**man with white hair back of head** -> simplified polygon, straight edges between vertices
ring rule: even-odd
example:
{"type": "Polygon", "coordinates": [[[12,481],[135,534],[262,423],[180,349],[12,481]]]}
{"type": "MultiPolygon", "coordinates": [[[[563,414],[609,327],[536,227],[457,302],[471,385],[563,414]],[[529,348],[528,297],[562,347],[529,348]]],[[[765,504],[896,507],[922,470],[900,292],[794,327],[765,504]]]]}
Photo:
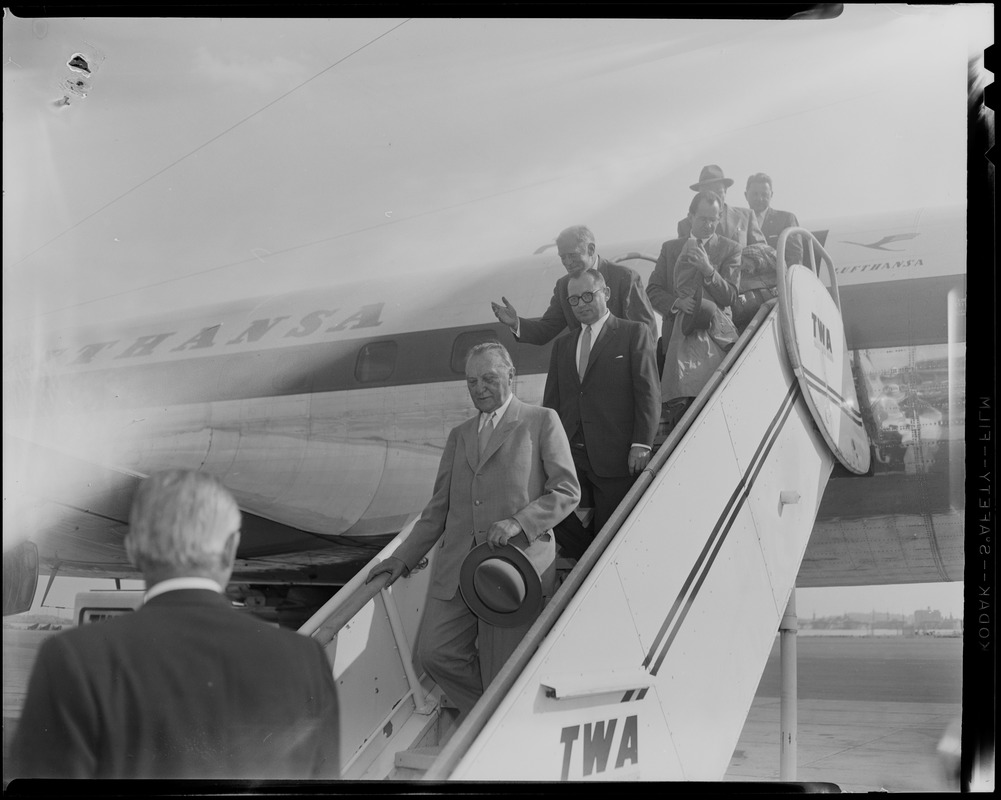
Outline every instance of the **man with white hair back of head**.
{"type": "Polygon", "coordinates": [[[223,592],[231,576],[240,539],[241,513],[232,495],[212,475],[190,470],[172,470],[154,474],[140,484],[133,502],[125,544],[130,560],[143,573],[147,588],[143,606],[135,612],[61,633],[45,641],[38,654],[13,749],[13,774],[30,777],[258,779],[338,778],[339,774],[338,702],[330,664],[320,644],[233,609],[223,592]]]}
{"type": "Polygon", "coordinates": [[[143,572],[148,587],[178,577],[203,577],[225,587],[229,579],[239,543],[241,514],[233,497],[212,477],[205,473],[176,470],[156,474],[139,486],[131,509],[129,531],[125,540],[126,551],[131,562],[143,572]]]}

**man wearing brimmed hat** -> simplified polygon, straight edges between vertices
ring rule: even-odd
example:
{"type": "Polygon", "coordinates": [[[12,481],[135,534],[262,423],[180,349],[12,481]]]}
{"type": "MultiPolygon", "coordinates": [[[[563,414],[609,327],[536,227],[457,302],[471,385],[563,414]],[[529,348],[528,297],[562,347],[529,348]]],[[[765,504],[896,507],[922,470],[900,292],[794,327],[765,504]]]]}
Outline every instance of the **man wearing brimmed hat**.
{"type": "Polygon", "coordinates": [[[687,220],[691,236],[668,241],[663,244],[648,285],[648,292],[652,305],[663,317],[665,359],[661,383],[661,399],[663,404],[661,437],[667,434],[700,390],[722,358],[723,353],[737,337],[729,310],[738,293],[742,247],[716,232],[721,210],[721,200],[715,192],[704,189],[696,194],[691,203],[687,220]]]}
{"type": "Polygon", "coordinates": [[[450,431],[439,466],[432,497],[411,532],[392,555],[371,569],[368,580],[383,572],[390,574],[388,585],[413,568],[439,540],[425,610],[417,638],[416,658],[464,717],[517,646],[540,611],[543,599],[555,591],[555,542],[551,529],[575,509],[581,496],[570,448],[559,417],[553,410],[523,403],[513,394],[514,368],[508,351],[497,342],[488,342],[471,348],[466,363],[467,388],[479,413],[450,431]],[[475,563],[466,568],[469,558],[481,558],[486,551],[478,545],[496,549],[498,555],[515,546],[520,552],[513,558],[478,571],[485,584],[499,573],[529,561],[537,574],[522,573],[515,582],[535,604],[525,612],[486,598],[494,614],[477,613],[480,604],[460,591],[462,572],[477,572],[475,563]],[[541,591],[533,592],[527,583],[541,580],[541,591]]]}
{"type": "MultiPolygon", "coordinates": [[[[697,193],[704,190],[715,191],[721,197],[721,214],[715,230],[718,234],[738,243],[741,249],[749,244],[765,243],[765,238],[753,213],[747,208],[730,206],[725,202],[726,189],[735,182],[731,179],[726,177],[719,166],[711,164],[702,168],[698,182],[689,187],[697,193]]],[[[678,236],[682,239],[688,238],[691,232],[690,222],[687,217],[678,223],[678,236]]]]}

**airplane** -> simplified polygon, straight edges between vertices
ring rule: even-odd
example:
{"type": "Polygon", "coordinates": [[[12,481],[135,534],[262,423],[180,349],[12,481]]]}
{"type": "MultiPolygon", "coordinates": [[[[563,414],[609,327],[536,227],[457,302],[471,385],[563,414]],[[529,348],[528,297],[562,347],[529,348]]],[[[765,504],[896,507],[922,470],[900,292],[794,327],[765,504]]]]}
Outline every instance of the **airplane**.
{"type": "MultiPolygon", "coordinates": [[[[775,191],[787,188],[832,209],[830,162],[851,175],[851,204],[803,218],[836,263],[847,337],[873,452],[871,476],[836,473],[828,485],[796,584],[801,587],[963,580],[966,212],[949,191],[917,193],[915,210],[878,214],[866,203],[902,183],[904,173],[876,147],[886,140],[901,157],[918,143],[922,156],[931,146],[902,134],[931,128],[912,115],[934,92],[930,76],[953,75],[921,48],[924,27],[916,11],[867,19],[846,10],[842,35],[835,28],[721,27],[733,55],[785,70],[782,53],[811,45],[816,62],[852,52],[853,66],[834,79],[801,59],[802,77],[756,108],[723,118],[700,105],[690,115],[649,99],[682,97],[718,34],[679,21],[601,26],[609,46],[594,54],[593,40],[542,22],[537,28],[494,22],[505,36],[490,41],[491,24],[378,20],[208,28],[163,20],[157,29],[126,21],[5,20],[5,155],[11,140],[23,157],[5,159],[6,185],[23,189],[24,205],[5,202],[4,613],[31,601],[40,572],[50,576],[136,577],[122,547],[131,495],[141,477],[164,466],[206,469],[219,476],[235,493],[245,513],[231,597],[295,628],[407,526],[429,495],[446,432],[471,414],[460,362],[467,347],[496,337],[512,350],[523,400],[539,402],[548,364],[548,348],[515,343],[488,303],[505,295],[525,317],[542,311],[563,268],[547,243],[550,233],[573,221],[626,233],[598,250],[648,275],[661,243],[665,209],[681,210],[699,163],[716,160],[747,175],[767,164],[784,163],[799,116],[813,146],[775,191]],[[892,126],[878,109],[885,98],[871,92],[874,58],[893,81],[887,47],[914,39],[916,88],[896,86],[892,126]],[[599,144],[579,143],[567,121],[591,103],[616,122],[599,144]],[[853,148],[851,170],[837,157],[853,135],[830,115],[865,120],[868,147],[853,148]],[[689,121],[709,111],[714,137],[689,121]],[[468,47],[480,59],[455,67],[455,55],[468,47]],[[596,182],[608,198],[588,199],[596,182]]],[[[707,91],[723,106],[747,95],[726,82],[707,91]]],[[[936,55],[952,40],[932,24],[936,55]]]]}
{"type": "MultiPolygon", "coordinates": [[[[518,343],[490,311],[490,299],[505,296],[526,313],[539,313],[563,267],[552,250],[476,270],[337,284],[326,290],[249,299],[174,316],[53,333],[16,381],[10,376],[4,446],[12,497],[21,496],[5,518],[5,529],[36,545],[42,569],[51,575],[137,578],[122,550],[129,500],[140,477],[167,466],[209,469],[231,488],[245,512],[244,532],[231,593],[253,608],[291,613],[317,607],[395,535],[428,498],[447,431],[470,414],[463,373],[465,351],[488,338],[509,346],[518,373],[517,394],[527,402],[541,402],[550,348],[518,343]]],[[[877,452],[872,477],[832,479],[800,573],[799,587],[962,580],[963,572],[964,337],[965,261],[954,252],[965,225],[961,209],[924,209],[880,220],[826,221],[818,227],[836,263],[848,341],[858,358],[863,413],[877,452]],[[873,234],[911,238],[891,262],[859,250],[851,240],[873,234]]],[[[651,238],[602,248],[647,277],[660,241],[651,238]]]]}
{"type": "MultiPolygon", "coordinates": [[[[443,700],[408,671],[407,702],[392,703],[390,726],[377,720],[396,695],[385,633],[376,634],[379,609],[342,628],[340,609],[358,597],[365,567],[405,535],[430,491],[447,432],[470,414],[463,359],[471,344],[497,339],[509,346],[518,374],[516,392],[524,401],[540,402],[550,348],[515,343],[482,299],[506,292],[517,306],[540,302],[563,268],[551,251],[449,277],[444,291],[422,292],[423,276],[388,282],[376,279],[333,290],[264,298],[178,319],[148,320],[53,336],[45,345],[23,427],[31,438],[5,436],[5,458],[16,453],[16,479],[35,479],[42,489],[13,521],[54,519],[22,545],[38,553],[33,569],[5,575],[5,591],[33,597],[39,562],[71,573],[137,577],[123,561],[127,503],[139,477],[163,466],[209,469],[231,488],[242,507],[249,545],[242,545],[228,595],[250,611],[270,613],[324,643],[344,696],[342,757],[347,778],[400,777],[413,762],[414,724],[446,712],[443,700]],[[363,689],[375,680],[385,698],[376,706],[363,689]],[[398,749],[394,768],[376,746],[398,749]],[[405,741],[367,734],[373,724],[405,741]]],[[[883,285],[903,308],[921,307],[936,283],[945,290],[921,315],[901,314],[902,324],[930,343],[890,347],[899,331],[869,324],[882,297],[844,262],[838,277],[845,329],[853,336],[859,416],[875,447],[869,475],[840,470],[828,482],[795,580],[797,586],[930,581],[962,574],[963,491],[954,485],[964,445],[965,419],[948,404],[966,375],[955,299],[965,294],[965,274],[939,249],[960,231],[962,217],[955,210],[922,213],[923,226],[906,219],[918,242],[899,266],[908,276],[883,285]],[[916,435],[905,446],[882,414],[880,382],[891,377],[918,398],[926,396],[941,405],[935,437],[916,435]]],[[[731,712],[714,732],[716,749],[709,751],[684,716],[659,692],[672,728],[649,731],[651,700],[643,701],[682,623],[677,619],[665,645],[659,637],[640,673],[611,672],[602,689],[544,674],[564,713],[547,717],[564,734],[562,774],[553,751],[533,761],[531,779],[577,779],[605,773],[608,746],[618,753],[611,777],[641,777],[637,740],[674,741],[678,753],[664,764],[668,775],[712,779],[735,744],[748,686],[736,680],[721,701],[731,712]],[[574,695],[626,690],[621,701],[638,704],[604,720],[598,751],[588,722],[582,746],[574,747],[581,721],[599,712],[574,695]]],[[[483,724],[484,737],[526,722],[525,712],[510,709],[526,691],[519,681],[501,710],[493,698],[452,736],[428,777],[437,780],[458,767],[461,778],[498,779],[497,762],[469,743],[483,724]],[[494,723],[480,723],[489,712],[508,715],[494,723]]],[[[392,597],[409,639],[421,603],[421,583],[408,580],[392,597]]],[[[691,684],[688,645],[672,649],[661,680],[671,682],[676,669],[691,684]]],[[[623,243],[621,260],[641,264],[653,260],[655,240],[623,243]]],[[[581,606],[593,592],[577,591],[572,600],[553,598],[553,615],[583,596],[565,617],[580,628],[581,606]]],[[[823,230],[831,249],[859,228],[832,223],[823,230]]],[[[516,679],[504,677],[524,665],[513,658],[492,687],[494,697],[516,679]]],[[[585,557],[584,562],[590,591],[603,573],[585,557]]],[[[919,432],[924,402],[904,405],[919,432]]],[[[744,658],[759,661],[770,630],[744,658]]],[[[698,594],[698,602],[724,602],[720,591],[698,594]]],[[[98,605],[81,613],[97,620],[109,613],[98,605]]],[[[406,669],[407,646],[397,637],[395,649],[406,669]]],[[[547,730],[527,720],[542,747],[547,730]]],[[[704,609],[683,630],[690,637],[704,609]]],[[[786,393],[786,415],[797,395],[786,393]]],[[[575,566],[563,586],[574,585],[575,566]]],[[[574,641],[563,631],[554,641],[574,641]]]]}

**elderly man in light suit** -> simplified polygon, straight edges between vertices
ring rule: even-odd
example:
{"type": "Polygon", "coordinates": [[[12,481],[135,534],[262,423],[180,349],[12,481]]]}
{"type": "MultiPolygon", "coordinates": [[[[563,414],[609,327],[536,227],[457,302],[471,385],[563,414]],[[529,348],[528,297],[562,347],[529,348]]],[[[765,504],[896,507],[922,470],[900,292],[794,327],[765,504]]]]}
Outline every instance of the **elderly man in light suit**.
{"type": "Polygon", "coordinates": [[[509,543],[521,549],[542,577],[543,597],[551,597],[555,587],[555,541],[551,529],[575,509],[581,496],[568,441],[556,411],[523,403],[513,394],[514,368],[507,350],[499,343],[486,343],[472,348],[466,362],[467,386],[478,414],[450,431],[440,463],[432,497],[412,531],[391,556],[370,570],[369,581],[382,572],[390,574],[389,585],[412,568],[440,541],[417,645],[417,659],[465,717],[521,640],[532,622],[509,628],[496,627],[476,617],[458,590],[461,563],[474,546],[485,543],[497,548],[509,543]]]}

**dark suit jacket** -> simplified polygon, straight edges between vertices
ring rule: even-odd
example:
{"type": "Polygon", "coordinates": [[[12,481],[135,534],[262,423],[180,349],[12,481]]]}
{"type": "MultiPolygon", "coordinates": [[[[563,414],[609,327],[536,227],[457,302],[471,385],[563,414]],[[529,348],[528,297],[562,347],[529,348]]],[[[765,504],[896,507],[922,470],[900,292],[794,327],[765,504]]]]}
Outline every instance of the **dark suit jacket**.
{"type": "MultiPolygon", "coordinates": [[[[657,322],[643,288],[642,281],[638,273],[629,267],[612,262],[602,258],[596,267],[604,278],[610,292],[608,307],[614,317],[636,321],[646,325],[653,336],[657,337],[657,322]]],[[[568,327],[571,331],[580,330],[580,326],[567,299],[567,287],[571,276],[567,273],[557,281],[550,304],[540,319],[520,319],[520,331],[519,340],[531,344],[546,344],[568,327]]]]}
{"type": "MultiPolygon", "coordinates": [[[[765,237],[759,226],[756,218],[750,209],[725,204],[716,231],[718,235],[736,242],[742,248],[750,244],[765,243],[765,237]]],[[[678,238],[687,239],[691,232],[691,225],[690,220],[686,217],[678,222],[678,238]]]]}
{"type": "Polygon", "coordinates": [[[515,396],[491,437],[481,459],[478,450],[478,414],[450,431],[442,456],[431,499],[414,528],[393,554],[412,570],[436,542],[441,541],[429,590],[432,597],[450,600],[458,589],[461,563],[472,547],[483,542],[492,523],[511,517],[519,523],[525,534],[513,537],[510,543],[521,548],[544,580],[544,589],[551,596],[554,585],[546,586],[545,581],[554,579],[555,543],[551,530],[576,508],[581,494],[568,442],[556,415],[551,410],[524,403],[515,396]]]}
{"type": "MultiPolygon", "coordinates": [[[[794,213],[768,208],[763,221],[759,223],[768,244],[773,247],[777,247],[778,237],[786,227],[798,227],[799,223],[794,213]]],[[[787,239],[785,254],[786,266],[802,263],[803,251],[803,245],[799,236],[792,236],[787,239]]]]}
{"type": "Polygon", "coordinates": [[[228,601],[216,592],[196,589],[171,591],[155,597],[135,612],[58,634],[44,641],[30,679],[29,689],[14,744],[14,766],[17,774],[38,777],[138,778],[336,778],[339,774],[338,702],[331,668],[322,647],[308,637],[277,628],[231,608],[228,601]]]}
{"type": "MultiPolygon", "coordinates": [[[[670,337],[674,319],[673,306],[678,297],[674,284],[674,268],[686,239],[673,239],[663,244],[647,287],[647,292],[653,308],[663,316],[664,322],[662,327],[664,340],[663,346],[665,350],[670,337]]],[[[715,234],[706,241],[705,248],[711,262],[716,269],[710,283],[706,285],[706,290],[719,307],[730,307],[736,298],[741,248],[736,242],[715,234]]]]}
{"type": "Polygon", "coordinates": [[[651,445],[660,419],[660,396],[654,340],[648,329],[642,324],[609,316],[591,350],[588,366],[583,381],[579,380],[575,351],[581,331],[568,332],[554,342],[542,404],[557,411],[568,437],[572,438],[578,427],[582,427],[589,461],[594,472],[601,477],[629,477],[628,456],[632,443],[651,445]]]}

